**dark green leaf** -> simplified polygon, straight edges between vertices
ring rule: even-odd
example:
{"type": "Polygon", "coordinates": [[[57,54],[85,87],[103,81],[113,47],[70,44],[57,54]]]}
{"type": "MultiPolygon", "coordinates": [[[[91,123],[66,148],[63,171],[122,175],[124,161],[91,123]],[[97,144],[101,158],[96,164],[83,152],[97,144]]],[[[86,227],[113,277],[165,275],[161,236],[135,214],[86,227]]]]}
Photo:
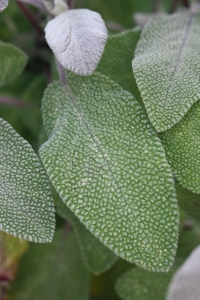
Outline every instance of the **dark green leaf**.
{"type": "Polygon", "coordinates": [[[13,289],[15,293],[15,300],[60,300],[64,299],[75,300],[89,300],[89,274],[85,268],[80,255],[80,250],[74,235],[72,233],[68,233],[58,230],[55,234],[52,244],[45,244],[41,245],[37,244],[33,244],[22,259],[19,267],[17,279],[14,283],[13,289]]]}
{"type": "Polygon", "coordinates": [[[0,87],[6,84],[12,80],[22,72],[24,68],[27,61],[27,57],[24,52],[23,52],[18,48],[13,45],[0,41],[0,87]]]}

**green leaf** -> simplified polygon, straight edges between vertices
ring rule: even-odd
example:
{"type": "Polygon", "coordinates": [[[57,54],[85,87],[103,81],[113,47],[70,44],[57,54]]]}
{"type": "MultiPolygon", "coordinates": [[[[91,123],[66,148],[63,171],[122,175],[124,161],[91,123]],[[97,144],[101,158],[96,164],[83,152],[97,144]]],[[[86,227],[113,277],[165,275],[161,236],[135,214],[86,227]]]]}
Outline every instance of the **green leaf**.
{"type": "Polygon", "coordinates": [[[16,281],[14,282],[13,289],[15,293],[15,300],[59,300],[63,299],[76,300],[89,300],[89,274],[85,268],[81,257],[79,247],[73,233],[67,233],[57,229],[52,244],[33,244],[21,260],[16,281]]]}
{"type": "Polygon", "coordinates": [[[135,58],[132,63],[134,74],[146,108],[149,117],[153,125],[157,131],[163,131],[168,129],[181,120],[189,109],[200,97],[200,86],[199,82],[200,64],[197,62],[200,55],[200,50],[199,46],[200,40],[199,34],[200,26],[200,15],[193,12],[186,11],[182,11],[173,15],[163,16],[158,16],[148,23],[142,32],[141,38],[136,47],[135,58]]]}
{"type": "Polygon", "coordinates": [[[199,169],[200,161],[200,140],[199,136],[200,130],[200,101],[194,104],[184,118],[180,122],[164,133],[160,134],[161,139],[166,152],[167,158],[176,177],[183,187],[184,187],[195,193],[200,193],[200,167],[199,169]]]}
{"type": "Polygon", "coordinates": [[[177,269],[183,260],[177,261],[174,266],[173,266],[168,273],[157,273],[151,272],[141,269],[135,268],[125,273],[117,280],[116,285],[116,290],[121,299],[126,300],[165,300],[165,295],[172,276],[177,269]]]}
{"type": "Polygon", "coordinates": [[[85,264],[88,270],[95,275],[99,275],[107,270],[115,263],[117,258],[115,254],[106,247],[93,235],[86,228],[79,220],[74,213],[70,211],[68,207],[61,201],[56,201],[57,213],[65,219],[69,220],[72,225],[78,240],[83,258],[85,264]]]}
{"type": "Polygon", "coordinates": [[[51,242],[54,233],[55,221],[55,212],[53,200],[51,193],[51,187],[47,176],[40,163],[38,158],[29,144],[22,138],[18,135],[8,123],[1,119],[0,120],[0,163],[1,167],[0,180],[0,203],[1,207],[0,214],[0,229],[17,237],[36,242],[51,242]]]}
{"type": "Polygon", "coordinates": [[[27,61],[27,57],[25,53],[20,50],[20,49],[10,44],[0,41],[0,71],[1,69],[0,76],[0,87],[7,83],[11,81],[20,74],[23,70],[27,61]]]}
{"type": "Polygon", "coordinates": [[[141,97],[137,87],[131,66],[131,62],[133,58],[133,55],[136,44],[138,42],[140,35],[140,31],[138,27],[134,29],[125,31],[121,33],[109,36],[107,40],[104,52],[101,60],[97,68],[97,71],[107,76],[116,82],[124,89],[131,92],[136,98],[141,97]]]}
{"type": "Polygon", "coordinates": [[[84,225],[103,243],[121,257],[142,267],[152,270],[164,271],[168,270],[173,261],[177,244],[178,221],[179,216],[171,170],[166,160],[164,151],[160,141],[148,121],[142,109],[130,93],[122,90],[120,86],[103,75],[99,74],[89,77],[82,77],[71,74],[68,79],[69,84],[67,88],[58,81],[49,86],[44,95],[42,107],[44,123],[49,139],[40,149],[40,156],[52,183],[63,200],[67,205],[79,218],[84,225]]]}
{"type": "Polygon", "coordinates": [[[190,191],[184,188],[179,184],[176,187],[178,202],[182,209],[190,216],[200,221],[200,195],[198,194],[193,193],[190,191]]]}

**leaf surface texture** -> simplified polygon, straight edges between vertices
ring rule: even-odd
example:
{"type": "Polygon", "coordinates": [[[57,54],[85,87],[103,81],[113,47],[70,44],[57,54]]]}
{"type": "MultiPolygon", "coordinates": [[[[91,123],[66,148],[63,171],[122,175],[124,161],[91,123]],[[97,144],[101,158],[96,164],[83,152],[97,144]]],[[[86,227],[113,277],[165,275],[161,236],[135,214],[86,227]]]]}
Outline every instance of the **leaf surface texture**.
{"type": "Polygon", "coordinates": [[[199,79],[200,67],[198,61],[200,54],[200,50],[199,46],[200,40],[199,34],[200,26],[200,13],[196,14],[188,11],[183,11],[169,16],[158,16],[148,23],[141,34],[141,38],[136,47],[135,54],[135,58],[132,63],[134,74],[148,114],[153,125],[157,131],[163,131],[168,129],[181,120],[189,109],[200,97],[200,83],[199,79]]]}
{"type": "Polygon", "coordinates": [[[36,242],[51,242],[54,233],[55,223],[55,212],[50,183],[46,174],[40,163],[38,158],[29,144],[15,132],[13,128],[8,123],[1,119],[0,120],[0,166],[1,170],[0,177],[0,201],[1,205],[0,216],[0,229],[17,237],[36,242]]]}
{"type": "Polygon", "coordinates": [[[80,221],[70,209],[60,200],[56,202],[57,212],[58,214],[69,221],[73,227],[79,243],[84,262],[88,270],[95,275],[99,275],[107,270],[115,263],[117,258],[115,254],[101,243],[80,221]]]}
{"type": "Polygon", "coordinates": [[[199,101],[193,105],[189,111],[181,121],[169,130],[165,132],[160,134],[163,145],[166,152],[167,158],[176,177],[183,187],[184,187],[195,193],[200,194],[200,167],[199,169],[200,161],[200,103],[199,101]]]}
{"type": "Polygon", "coordinates": [[[122,90],[120,86],[103,75],[99,74],[89,77],[82,77],[71,74],[68,78],[69,84],[67,88],[58,81],[49,86],[44,95],[42,109],[44,123],[49,139],[40,149],[40,156],[52,183],[63,200],[93,234],[110,249],[123,258],[145,268],[153,270],[168,270],[173,261],[177,242],[178,220],[178,213],[172,173],[166,160],[164,151],[159,139],[147,120],[142,109],[130,93],[122,90]]]}

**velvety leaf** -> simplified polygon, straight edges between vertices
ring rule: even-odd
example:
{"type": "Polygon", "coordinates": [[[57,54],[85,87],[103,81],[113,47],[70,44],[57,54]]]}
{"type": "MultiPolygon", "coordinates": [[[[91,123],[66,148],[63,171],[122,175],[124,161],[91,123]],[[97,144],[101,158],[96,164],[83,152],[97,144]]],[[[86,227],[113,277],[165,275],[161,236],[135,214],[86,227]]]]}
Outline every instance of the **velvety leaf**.
{"type": "Polygon", "coordinates": [[[141,38],[136,47],[135,57],[132,63],[134,74],[146,108],[149,117],[153,125],[157,131],[163,131],[168,129],[181,120],[189,109],[200,97],[200,83],[199,79],[200,67],[198,60],[200,53],[199,43],[200,43],[199,33],[200,27],[200,14],[195,14],[194,11],[182,11],[176,14],[165,16],[159,16],[155,18],[147,24],[141,34],[141,38]]]}
{"type": "Polygon", "coordinates": [[[194,104],[184,118],[177,124],[172,128],[164,133],[160,134],[161,139],[166,152],[167,158],[175,175],[182,186],[190,190],[195,193],[200,193],[200,167],[199,169],[200,161],[200,101],[194,104]]]}
{"type": "Polygon", "coordinates": [[[56,202],[57,209],[57,213],[64,218],[68,220],[72,225],[78,240],[81,250],[82,255],[86,266],[91,273],[98,275],[106,271],[115,263],[117,258],[115,254],[101,243],[95,236],[91,234],[89,230],[84,226],[70,209],[60,200],[56,202]]]}
{"type": "Polygon", "coordinates": [[[68,78],[69,88],[56,81],[49,86],[44,95],[42,108],[44,123],[49,139],[40,149],[41,158],[52,183],[63,200],[67,205],[79,218],[84,225],[109,248],[123,258],[138,265],[151,270],[167,271],[173,262],[177,243],[178,219],[178,212],[174,187],[171,171],[165,157],[165,154],[159,139],[149,123],[142,109],[130,93],[122,90],[120,86],[103,75],[99,74],[89,77],[82,77],[71,74],[68,78]]]}
{"type": "Polygon", "coordinates": [[[135,46],[139,39],[140,35],[140,30],[137,28],[134,29],[125,31],[121,33],[108,36],[108,38],[103,55],[99,64],[97,68],[97,71],[107,76],[115,81],[124,89],[131,92],[136,98],[141,97],[137,87],[132,70],[131,63],[133,57],[135,46]]]}
{"type": "Polygon", "coordinates": [[[27,57],[24,52],[23,52],[18,48],[10,44],[0,41],[0,71],[1,69],[0,76],[0,87],[6,84],[12,80],[22,72],[24,68],[27,61],[27,57]]]}
{"type": "Polygon", "coordinates": [[[198,194],[193,193],[190,191],[184,188],[179,184],[176,187],[177,196],[179,205],[180,205],[185,212],[190,216],[200,221],[200,195],[198,194]]]}
{"type": "Polygon", "coordinates": [[[0,202],[1,206],[0,215],[0,229],[17,237],[36,242],[51,242],[54,233],[55,221],[54,205],[51,193],[51,187],[47,176],[40,163],[38,158],[29,144],[22,138],[18,135],[8,123],[1,119],[0,120],[0,163],[1,167],[0,180],[0,202]]]}
{"type": "Polygon", "coordinates": [[[0,12],[1,12],[6,8],[8,4],[8,0],[0,0],[0,12]]]}
{"type": "Polygon", "coordinates": [[[55,234],[52,244],[33,244],[23,257],[20,264],[17,277],[13,287],[15,294],[15,300],[59,300],[63,299],[76,300],[89,300],[89,274],[85,268],[81,257],[79,247],[73,233],[69,233],[59,230],[55,234]]]}
{"type": "Polygon", "coordinates": [[[198,246],[191,254],[181,267],[178,270],[173,277],[169,287],[168,294],[166,300],[195,300],[200,299],[200,287],[199,283],[200,273],[200,246],[198,246]]]}
{"type": "Polygon", "coordinates": [[[121,299],[126,300],[165,300],[166,292],[172,276],[180,264],[180,261],[171,268],[169,272],[165,273],[158,273],[146,271],[142,269],[134,268],[136,269],[131,270],[124,274],[117,280],[116,285],[116,290],[121,299]]]}
{"type": "Polygon", "coordinates": [[[78,9],[74,10],[72,9],[62,13],[47,23],[45,30],[46,35],[45,35],[47,42],[54,53],[59,62],[67,69],[81,75],[91,75],[96,68],[102,55],[107,37],[107,30],[101,17],[98,13],[85,9],[78,9]]]}

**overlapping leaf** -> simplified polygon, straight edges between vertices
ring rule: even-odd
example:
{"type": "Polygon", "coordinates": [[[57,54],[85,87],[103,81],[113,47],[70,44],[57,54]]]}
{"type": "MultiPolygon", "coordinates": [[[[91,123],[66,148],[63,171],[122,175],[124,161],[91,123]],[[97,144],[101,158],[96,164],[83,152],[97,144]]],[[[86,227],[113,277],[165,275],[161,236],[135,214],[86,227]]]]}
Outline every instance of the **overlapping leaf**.
{"type": "Polygon", "coordinates": [[[193,193],[190,191],[184,188],[179,184],[176,186],[176,190],[178,202],[179,204],[188,215],[198,220],[200,220],[200,195],[198,194],[193,193]]]}
{"type": "Polygon", "coordinates": [[[95,70],[102,55],[107,37],[107,30],[104,22],[99,14],[90,10],[84,9],[77,9],[63,12],[46,24],[45,31],[45,35],[47,42],[54,53],[59,62],[67,69],[81,75],[91,75],[95,70]]]}
{"type": "Polygon", "coordinates": [[[194,104],[184,118],[177,124],[172,128],[164,133],[160,134],[161,139],[166,152],[167,158],[175,175],[182,186],[188,189],[194,193],[200,193],[200,128],[200,101],[194,104]]]}
{"type": "Polygon", "coordinates": [[[178,219],[178,213],[173,181],[171,171],[166,160],[164,151],[160,142],[147,120],[140,106],[130,93],[122,90],[120,86],[104,76],[96,73],[94,76],[81,78],[80,76],[70,75],[68,79],[69,83],[67,88],[58,81],[49,86],[44,95],[42,111],[45,126],[49,139],[40,149],[40,155],[51,181],[63,200],[95,236],[118,255],[129,261],[151,270],[165,271],[169,269],[173,261],[177,243],[178,219]]]}
{"type": "Polygon", "coordinates": [[[1,206],[0,213],[0,229],[15,236],[32,241],[39,242],[50,242],[53,236],[55,224],[54,207],[50,184],[47,176],[40,163],[38,158],[29,144],[17,134],[9,124],[0,118],[0,164],[1,168],[0,179],[0,202],[1,206]]]}
{"type": "Polygon", "coordinates": [[[57,229],[52,243],[40,245],[41,244],[33,244],[21,260],[16,281],[13,286],[13,289],[15,293],[15,300],[59,300],[63,299],[76,300],[89,300],[89,274],[85,268],[81,257],[79,247],[75,238],[74,234],[65,232],[57,229]]]}
{"type": "Polygon", "coordinates": [[[106,271],[115,263],[117,258],[115,254],[101,243],[95,236],[90,233],[86,228],[79,220],[72,211],[70,211],[68,207],[61,201],[56,201],[57,211],[58,214],[69,221],[72,225],[75,231],[81,250],[84,261],[89,271],[97,275],[106,271]]]}
{"type": "Polygon", "coordinates": [[[8,4],[8,0],[0,0],[0,12],[1,12],[6,8],[8,4]]]}
{"type": "Polygon", "coordinates": [[[195,248],[195,249],[184,263],[178,270],[173,277],[169,287],[168,294],[166,300],[193,300],[200,299],[200,289],[199,285],[200,271],[200,246],[199,246],[195,248]]]}
{"type": "Polygon", "coordinates": [[[10,44],[0,41],[0,87],[6,84],[12,80],[21,73],[25,66],[27,59],[27,57],[24,52],[23,52],[18,48],[10,44]]]}
{"type": "Polygon", "coordinates": [[[140,31],[138,27],[134,29],[125,31],[121,33],[108,36],[104,52],[100,62],[97,68],[97,71],[107,76],[116,82],[124,89],[131,92],[136,98],[141,97],[137,87],[133,73],[132,69],[131,62],[133,58],[135,46],[138,41],[140,36],[140,31]]]}
{"type": "Polygon", "coordinates": [[[124,274],[117,280],[116,285],[116,290],[122,300],[165,300],[165,297],[169,283],[174,273],[180,265],[182,261],[177,261],[173,267],[171,268],[169,272],[165,273],[154,273],[141,269],[136,268],[131,270],[124,274]]]}
{"type": "Polygon", "coordinates": [[[169,16],[158,16],[148,23],[141,34],[141,38],[137,45],[135,53],[135,58],[132,63],[134,74],[148,114],[153,125],[157,131],[163,131],[168,129],[181,120],[189,109],[200,97],[200,83],[199,79],[200,67],[198,60],[200,53],[199,45],[200,41],[199,33],[200,27],[200,13],[196,14],[192,11],[183,11],[169,16]]]}

